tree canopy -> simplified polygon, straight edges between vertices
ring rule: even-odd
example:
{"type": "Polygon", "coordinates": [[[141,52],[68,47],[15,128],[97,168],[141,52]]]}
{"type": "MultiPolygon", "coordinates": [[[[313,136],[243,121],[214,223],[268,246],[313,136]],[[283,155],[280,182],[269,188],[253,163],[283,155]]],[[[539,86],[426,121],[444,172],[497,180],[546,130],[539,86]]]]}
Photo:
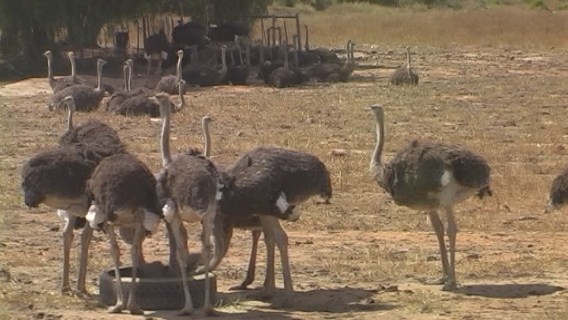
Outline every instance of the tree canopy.
{"type": "Polygon", "coordinates": [[[245,23],[252,23],[251,15],[263,13],[272,0],[48,0],[0,0],[0,54],[4,56],[23,56],[26,61],[42,61],[41,52],[52,47],[56,39],[63,39],[68,43],[78,47],[89,47],[96,46],[96,39],[102,27],[106,24],[111,23],[118,24],[147,15],[166,13],[189,16],[198,21],[205,22],[207,17],[209,21],[215,22],[238,21],[245,23]]]}

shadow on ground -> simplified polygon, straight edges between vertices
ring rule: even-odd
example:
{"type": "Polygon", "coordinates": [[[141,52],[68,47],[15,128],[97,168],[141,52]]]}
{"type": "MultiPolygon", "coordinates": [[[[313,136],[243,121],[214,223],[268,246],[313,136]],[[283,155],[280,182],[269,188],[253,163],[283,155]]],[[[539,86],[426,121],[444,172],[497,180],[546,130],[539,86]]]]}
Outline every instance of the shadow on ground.
{"type": "Polygon", "coordinates": [[[467,295],[488,297],[489,298],[525,298],[531,296],[538,296],[551,294],[558,291],[566,290],[566,288],[547,284],[477,284],[475,285],[466,285],[459,288],[456,292],[467,295]]]}

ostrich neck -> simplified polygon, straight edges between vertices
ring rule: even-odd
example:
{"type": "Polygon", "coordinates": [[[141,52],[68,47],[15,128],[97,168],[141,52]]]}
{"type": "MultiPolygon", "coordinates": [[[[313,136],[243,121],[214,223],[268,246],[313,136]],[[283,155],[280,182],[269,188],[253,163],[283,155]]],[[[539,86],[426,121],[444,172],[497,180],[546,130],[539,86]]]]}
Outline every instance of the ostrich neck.
{"type": "Polygon", "coordinates": [[[383,181],[383,169],[384,167],[381,159],[384,143],[384,127],[382,118],[375,114],[376,121],[376,125],[375,129],[376,133],[376,142],[374,150],[371,159],[370,166],[370,170],[376,175],[379,180],[383,181]]]}
{"type": "Polygon", "coordinates": [[[68,110],[67,127],[67,131],[69,131],[73,129],[73,115],[74,105],[70,104],[68,106],[68,110]]]}
{"type": "Polygon", "coordinates": [[[75,59],[72,57],[70,57],[71,69],[71,76],[74,81],[75,81],[76,77],[76,66],[75,59]]]}
{"type": "Polygon", "coordinates": [[[52,66],[52,61],[51,57],[47,57],[48,75],[49,76],[47,76],[50,81],[54,80],[52,66]]]}
{"type": "Polygon", "coordinates": [[[202,125],[204,141],[204,155],[205,157],[209,157],[210,156],[211,144],[210,138],[209,125],[207,121],[204,121],[202,125]]]}
{"type": "Polygon", "coordinates": [[[222,66],[220,72],[220,76],[224,77],[227,71],[226,56],[226,51],[224,50],[222,50],[222,58],[221,56],[222,62],[222,66]]]}
{"type": "Polygon", "coordinates": [[[308,28],[306,24],[305,29],[305,34],[306,32],[305,39],[305,51],[309,51],[309,37],[308,28]]]}
{"type": "Polygon", "coordinates": [[[180,99],[180,103],[177,108],[178,111],[184,108],[186,104],[185,98],[184,95],[184,91],[185,87],[183,83],[180,82],[179,85],[178,90],[178,94],[180,99]]]}
{"type": "Polygon", "coordinates": [[[124,90],[125,92],[129,91],[128,88],[128,68],[126,65],[123,69],[123,82],[124,90]]]}
{"type": "Polygon", "coordinates": [[[101,91],[102,81],[102,64],[98,64],[97,67],[97,86],[96,90],[101,91]]]}
{"type": "Polygon", "coordinates": [[[407,68],[410,69],[411,67],[410,52],[407,48],[407,68]]]}
{"type": "Polygon", "coordinates": [[[176,81],[180,81],[182,77],[182,56],[178,56],[178,59],[176,67],[176,81]]]}
{"type": "Polygon", "coordinates": [[[172,160],[170,150],[170,146],[169,142],[170,138],[170,106],[166,106],[162,101],[160,108],[164,111],[164,115],[162,121],[162,128],[160,144],[161,149],[162,163],[165,168],[172,160]]]}
{"type": "Polygon", "coordinates": [[[129,65],[128,68],[128,75],[127,86],[127,90],[129,93],[132,89],[132,75],[133,71],[132,70],[132,66],[129,65]]]}

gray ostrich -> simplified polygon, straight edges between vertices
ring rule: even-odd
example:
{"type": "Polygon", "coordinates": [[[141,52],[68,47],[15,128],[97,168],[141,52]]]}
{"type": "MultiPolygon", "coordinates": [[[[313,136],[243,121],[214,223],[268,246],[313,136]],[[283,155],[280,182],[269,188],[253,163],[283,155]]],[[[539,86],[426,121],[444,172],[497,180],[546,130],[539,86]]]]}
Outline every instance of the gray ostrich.
{"type": "MultiPolygon", "coordinates": [[[[42,152],[30,157],[23,166],[21,176],[25,205],[31,208],[37,207],[42,203],[57,210],[58,215],[65,221],[63,232],[62,292],[70,292],[69,270],[70,250],[73,239],[73,228],[82,228],[85,224],[84,218],[87,212],[89,205],[85,192],[86,181],[102,158],[110,155],[109,148],[102,148],[77,144],[72,145],[42,152]]],[[[88,295],[85,285],[87,268],[88,248],[92,235],[92,231],[89,226],[85,226],[81,236],[80,265],[77,286],[78,293],[88,295]]]]}
{"type": "Polygon", "coordinates": [[[212,232],[212,225],[217,213],[217,201],[220,194],[218,173],[214,164],[205,157],[195,150],[180,154],[172,158],[169,145],[170,127],[170,109],[171,104],[166,94],[160,93],[153,98],[159,103],[163,122],[160,142],[163,168],[157,179],[157,185],[158,193],[163,203],[163,214],[168,224],[168,230],[172,232],[174,241],[170,241],[171,254],[175,253],[182,277],[184,286],[185,304],[180,313],[184,315],[191,314],[194,310],[187,282],[187,261],[189,254],[187,250],[187,233],[182,222],[203,222],[202,258],[205,264],[205,298],[204,309],[206,314],[212,313],[213,309],[210,299],[209,264],[211,251],[210,239],[212,232]],[[173,248],[172,242],[175,242],[175,248],[173,248]]]}
{"type": "Polygon", "coordinates": [[[315,78],[319,81],[328,81],[332,82],[339,81],[346,82],[354,70],[355,66],[352,52],[354,44],[352,40],[348,40],[346,46],[347,54],[347,58],[344,64],[342,65],[338,63],[323,63],[312,66],[312,71],[315,78]]]}
{"type": "Polygon", "coordinates": [[[284,56],[284,65],[276,69],[270,74],[269,79],[269,84],[274,87],[278,88],[282,88],[295,86],[298,82],[298,79],[296,73],[290,69],[289,64],[288,51],[287,53],[286,44],[282,44],[280,48],[281,51],[284,56]]]}
{"type": "Polygon", "coordinates": [[[67,96],[71,95],[75,100],[77,111],[92,111],[97,109],[104,96],[105,91],[101,87],[102,68],[106,63],[106,61],[102,59],[97,59],[97,87],[95,88],[85,85],[76,85],[64,88],[53,95],[49,103],[49,110],[52,111],[64,107],[62,100],[67,96]]]}
{"type": "Polygon", "coordinates": [[[170,75],[162,77],[156,86],[155,89],[156,92],[165,92],[172,95],[178,93],[179,82],[181,79],[182,61],[184,53],[181,49],[177,51],[178,60],[176,66],[176,75],[170,75]]]}
{"type": "Polygon", "coordinates": [[[384,142],[384,129],[383,108],[379,104],[370,107],[376,122],[376,145],[371,160],[370,169],[379,186],[391,195],[396,204],[405,206],[417,210],[426,210],[428,214],[439,243],[443,272],[443,277],[435,283],[444,284],[443,290],[449,291],[458,288],[455,273],[455,254],[457,227],[454,215],[453,206],[476,194],[481,198],[486,195],[491,195],[490,185],[490,168],[486,161],[480,156],[459,145],[451,145],[434,142],[414,140],[396,154],[389,164],[383,164],[381,158],[384,142]],[[444,227],[437,212],[440,208],[445,212],[448,224],[447,231],[449,242],[450,259],[449,264],[444,237],[444,227]]]}
{"type": "Polygon", "coordinates": [[[156,190],[156,181],[154,176],[144,163],[133,155],[126,153],[112,155],[103,159],[96,168],[87,183],[87,194],[91,203],[86,218],[93,229],[102,229],[106,231],[111,247],[111,255],[115,266],[117,301],[116,305],[109,308],[110,313],[119,313],[126,309],[132,314],[144,314],[136,302],[136,286],[139,265],[141,260],[140,254],[143,241],[146,233],[155,233],[163,216],[159,206],[156,190]],[[132,264],[132,281],[129,293],[128,303],[124,300],[120,271],[120,253],[114,229],[116,226],[135,230],[131,246],[132,264]]]}
{"type": "Polygon", "coordinates": [[[68,57],[70,61],[71,67],[71,75],[62,77],[55,79],[53,75],[53,69],[52,65],[53,61],[53,56],[52,51],[48,50],[43,53],[47,60],[48,76],[48,82],[54,93],[59,91],[67,87],[75,85],[84,84],[84,80],[76,76],[76,72],[75,57],[72,51],[68,52],[68,57]]]}
{"type": "Polygon", "coordinates": [[[264,232],[267,251],[266,273],[263,291],[263,295],[270,297],[275,293],[274,258],[274,248],[275,242],[280,252],[285,291],[289,292],[293,291],[288,256],[288,238],[285,231],[279,223],[279,219],[294,221],[299,217],[299,213],[294,210],[295,206],[315,195],[319,195],[328,203],[332,195],[332,188],[329,172],[323,163],[315,156],[307,153],[276,147],[257,147],[241,156],[235,163],[225,170],[224,175],[229,178],[220,202],[221,212],[214,224],[215,254],[211,262],[211,268],[215,268],[227,253],[233,228],[239,228],[252,230],[253,242],[246,279],[238,286],[231,289],[245,289],[254,279],[257,248],[261,230],[264,232]]]}
{"type": "Polygon", "coordinates": [[[548,213],[561,207],[565,205],[568,201],[568,168],[565,168],[560,174],[556,176],[552,182],[549,193],[549,199],[547,208],[545,209],[545,213],[548,213]]]}
{"type": "Polygon", "coordinates": [[[415,69],[411,67],[410,49],[407,45],[406,50],[406,64],[400,67],[391,75],[390,79],[390,83],[394,85],[418,85],[419,79],[418,74],[415,69]]]}
{"type": "MultiPolygon", "coordinates": [[[[234,85],[242,85],[247,84],[248,77],[250,73],[251,66],[250,61],[250,42],[247,40],[245,43],[245,59],[243,62],[242,51],[240,44],[238,36],[235,36],[235,48],[239,55],[239,60],[240,64],[236,65],[236,64],[229,65],[226,76],[226,81],[234,85]]],[[[233,55],[233,51],[231,51],[231,58],[233,55]]]]}
{"type": "Polygon", "coordinates": [[[74,236],[72,230],[82,228],[79,275],[77,285],[78,294],[88,294],[85,285],[87,266],[88,249],[92,235],[92,231],[89,226],[85,226],[85,217],[88,207],[88,203],[84,194],[85,186],[87,180],[97,164],[103,158],[110,155],[124,152],[125,148],[115,130],[97,120],[91,120],[74,128],[72,117],[74,109],[74,102],[72,96],[67,96],[63,101],[68,107],[67,131],[62,135],[59,142],[60,148],[43,152],[31,157],[25,164],[22,170],[22,186],[24,193],[26,206],[36,207],[43,203],[58,210],[57,214],[66,222],[63,231],[63,255],[62,292],[70,291],[69,274],[70,249],[74,236]]]}
{"type": "Polygon", "coordinates": [[[225,46],[221,46],[221,56],[222,64],[221,68],[212,67],[204,65],[198,64],[198,56],[197,49],[195,46],[190,49],[192,50],[191,59],[192,63],[182,70],[182,77],[188,84],[202,87],[209,86],[214,86],[220,84],[224,79],[227,73],[226,50],[225,46]]]}
{"type": "Polygon", "coordinates": [[[105,110],[108,111],[115,109],[123,102],[130,97],[131,93],[130,91],[129,76],[129,66],[125,63],[123,66],[124,88],[124,90],[114,92],[107,101],[105,110]]]}
{"type": "MultiPolygon", "coordinates": [[[[110,110],[112,114],[117,114],[127,116],[139,116],[148,115],[151,117],[156,117],[160,116],[160,105],[153,99],[151,97],[144,94],[138,94],[130,97],[115,108],[110,110]]],[[[185,87],[185,80],[180,79],[178,83],[178,93],[180,100],[179,105],[170,105],[174,112],[176,112],[184,108],[186,103],[184,95],[185,87]]]]}

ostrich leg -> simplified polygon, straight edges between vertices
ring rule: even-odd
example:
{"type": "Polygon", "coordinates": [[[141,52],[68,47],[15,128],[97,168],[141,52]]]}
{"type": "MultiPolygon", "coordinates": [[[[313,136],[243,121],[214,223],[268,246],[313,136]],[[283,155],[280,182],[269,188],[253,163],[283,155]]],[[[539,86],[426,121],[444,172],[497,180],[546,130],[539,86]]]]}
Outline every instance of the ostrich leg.
{"type": "Polygon", "coordinates": [[[262,231],[258,230],[252,230],[252,245],[250,257],[248,266],[246,276],[243,282],[239,285],[231,287],[230,290],[246,290],[248,286],[253,282],[255,277],[256,263],[256,259],[258,248],[258,244],[262,231]]]}
{"type": "Polygon", "coordinates": [[[443,275],[441,279],[432,282],[432,284],[445,284],[449,277],[449,266],[446,248],[444,236],[444,228],[443,224],[440,219],[438,213],[435,211],[429,211],[428,215],[434,230],[436,234],[439,245],[442,265],[443,271],[443,275]]]}

